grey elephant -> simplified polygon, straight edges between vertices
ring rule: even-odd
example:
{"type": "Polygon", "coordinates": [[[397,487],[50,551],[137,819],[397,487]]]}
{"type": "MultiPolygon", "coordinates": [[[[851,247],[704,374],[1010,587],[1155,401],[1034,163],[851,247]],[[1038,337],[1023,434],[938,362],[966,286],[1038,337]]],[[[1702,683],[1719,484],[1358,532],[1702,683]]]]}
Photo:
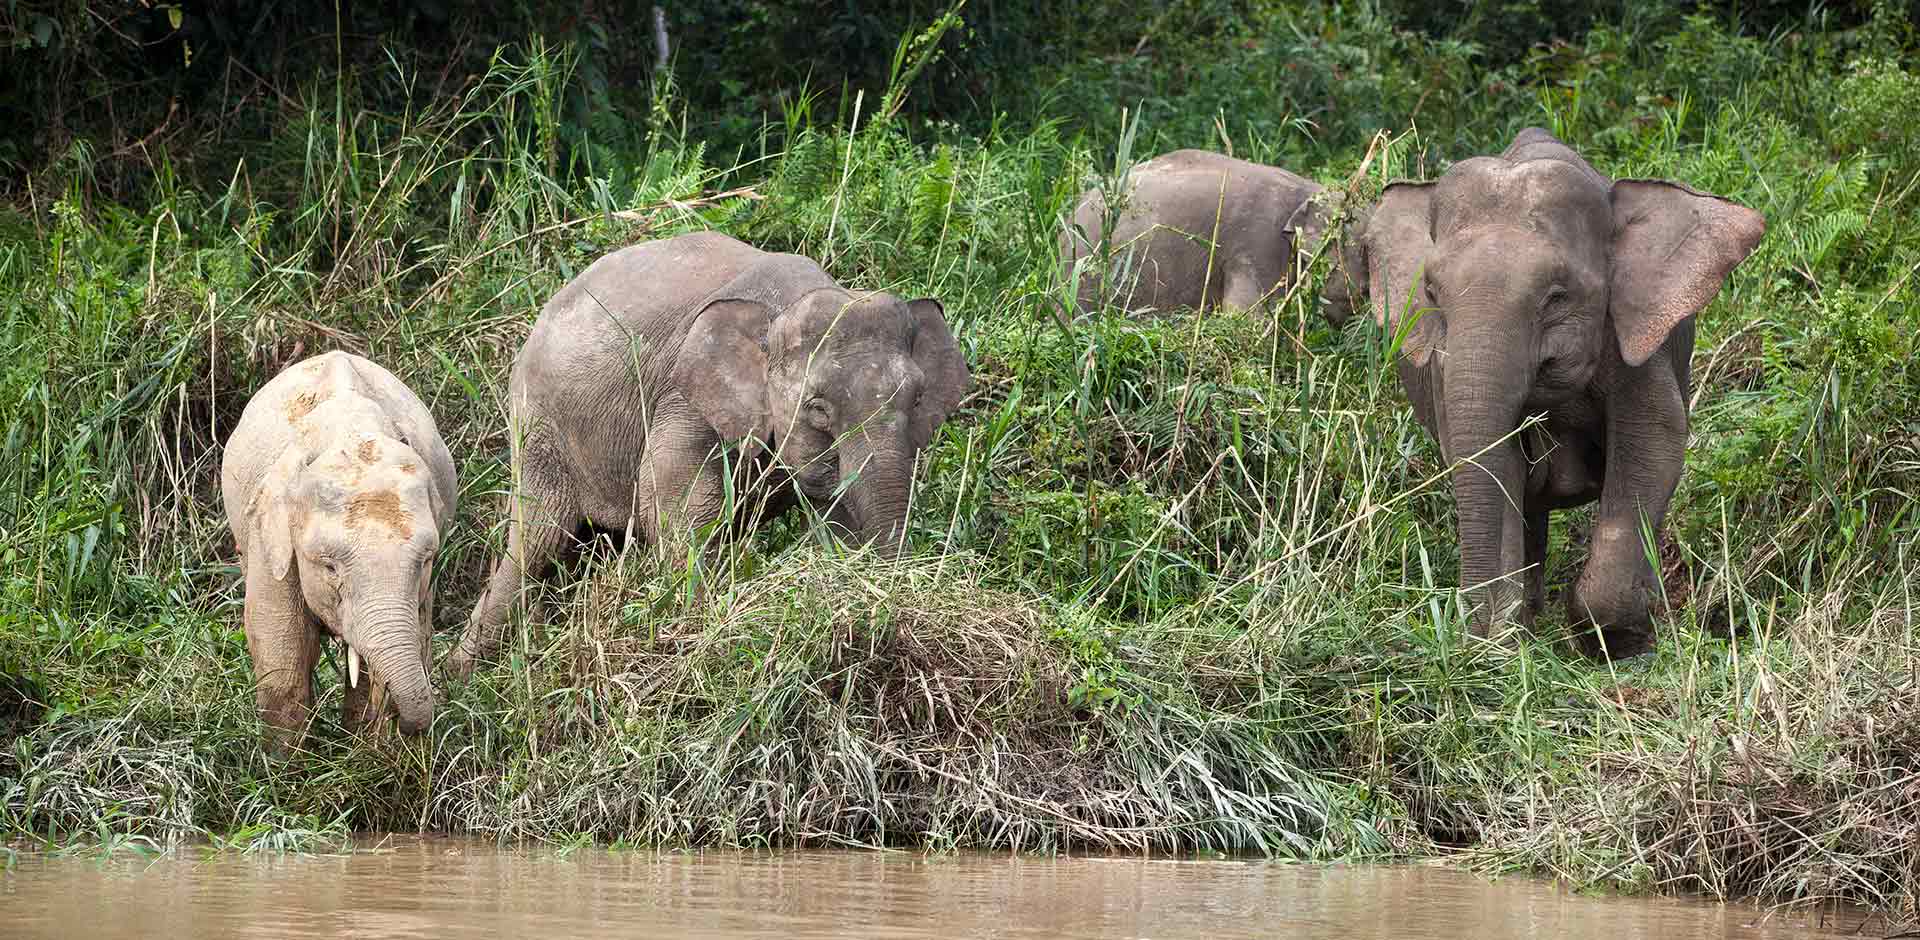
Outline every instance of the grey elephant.
{"type": "Polygon", "coordinates": [[[1567,616],[1585,653],[1619,658],[1646,652],[1654,646],[1648,603],[1657,587],[1641,534],[1659,529],[1683,468],[1695,316],[1715,297],[1730,272],[1756,248],[1766,228],[1759,212],[1667,180],[1608,179],[1543,129],[1522,130],[1502,155],[1462,160],[1435,182],[1391,184],[1352,232],[1345,273],[1360,278],[1378,323],[1404,337],[1398,371],[1417,415],[1452,464],[1462,578],[1475,631],[1484,636],[1497,621],[1529,624],[1543,605],[1549,512],[1598,501],[1589,559],[1566,597],[1567,616]],[[1524,420],[1538,414],[1545,421],[1517,434],[1524,420]]]}
{"type": "Polygon", "coordinates": [[[375,362],[343,352],[331,352],[288,366],[250,399],[224,450],[221,477],[223,501],[245,576],[244,626],[256,681],[256,700],[271,746],[284,751],[299,744],[314,705],[312,674],[325,641],[344,642],[344,725],[358,729],[392,710],[403,733],[420,734],[432,720],[433,702],[427,669],[433,598],[430,577],[435,556],[457,506],[455,466],[427,408],[403,382],[375,362]]]}
{"type": "Polygon", "coordinates": [[[447,670],[458,677],[492,655],[525,576],[542,576],[581,524],[631,532],[659,547],[683,548],[689,533],[721,519],[732,494],[756,487],[765,503],[734,500],[734,522],[771,518],[806,497],[844,538],[896,548],[904,541],[915,458],[970,388],[970,373],[937,301],[845,290],[809,258],[765,251],[708,231],[636,245],[598,259],[547,303],[515,359],[508,392],[517,491],[509,520],[506,552],[497,562],[447,670]]]}
{"type": "MultiPolygon", "coordinates": [[[[1290,283],[1296,266],[1295,250],[1316,247],[1336,203],[1319,184],[1285,170],[1200,150],[1178,150],[1143,162],[1128,170],[1126,196],[1111,220],[1106,198],[1098,188],[1084,192],[1058,242],[1065,276],[1078,279],[1075,295],[1080,312],[1089,313],[1108,301],[1130,312],[1226,307],[1245,310],[1280,297],[1290,283]]],[[[1326,314],[1338,326],[1351,309],[1344,296],[1328,292],[1326,314]]]]}

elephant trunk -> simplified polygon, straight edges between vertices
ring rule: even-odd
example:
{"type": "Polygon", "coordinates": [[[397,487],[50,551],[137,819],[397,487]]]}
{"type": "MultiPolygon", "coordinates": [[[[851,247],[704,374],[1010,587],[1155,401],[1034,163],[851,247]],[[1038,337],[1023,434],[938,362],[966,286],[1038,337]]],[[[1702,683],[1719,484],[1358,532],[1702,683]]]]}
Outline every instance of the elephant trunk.
{"type": "Polygon", "coordinates": [[[896,421],[897,427],[875,429],[855,434],[842,446],[841,465],[844,473],[858,475],[847,491],[854,527],[851,537],[857,544],[871,544],[885,553],[896,554],[904,547],[913,476],[913,449],[907,444],[904,421],[896,421]]]}
{"type": "MultiPolygon", "coordinates": [[[[1517,343],[1498,328],[1498,316],[1488,316],[1488,329],[1450,329],[1437,399],[1444,410],[1445,450],[1454,472],[1461,586],[1468,602],[1471,630],[1486,637],[1497,622],[1511,618],[1525,623],[1530,615],[1524,603],[1524,462],[1517,432],[1521,409],[1534,372],[1525,343],[1517,343]]],[[[1453,317],[1452,321],[1471,324],[1477,317],[1453,317]]]]}
{"type": "Polygon", "coordinates": [[[421,734],[430,723],[433,713],[432,693],[426,670],[423,636],[426,626],[420,622],[421,607],[416,598],[395,595],[373,597],[355,605],[352,627],[347,631],[347,638],[355,653],[365,658],[372,671],[371,681],[381,683],[397,713],[400,730],[407,734],[421,734]]]}

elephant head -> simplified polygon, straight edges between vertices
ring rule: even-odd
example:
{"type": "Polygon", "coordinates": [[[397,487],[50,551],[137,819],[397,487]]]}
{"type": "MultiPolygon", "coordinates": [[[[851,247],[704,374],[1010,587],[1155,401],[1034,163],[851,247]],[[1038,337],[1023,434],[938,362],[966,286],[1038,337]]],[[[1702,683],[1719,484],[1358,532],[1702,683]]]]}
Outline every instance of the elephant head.
{"type": "Polygon", "coordinates": [[[1359,285],[1363,283],[1364,252],[1357,234],[1364,226],[1367,209],[1350,203],[1344,190],[1330,188],[1321,190],[1303,202],[1284,223],[1283,230],[1302,268],[1320,253],[1331,253],[1332,267],[1324,281],[1322,292],[1322,314],[1335,329],[1342,328],[1354,312],[1359,285]]]}
{"type": "MultiPolygon", "coordinates": [[[[1392,183],[1363,223],[1358,262],[1377,324],[1405,337],[1400,368],[1408,392],[1454,469],[1462,586],[1470,591],[1478,629],[1516,607],[1528,465],[1516,430],[1528,415],[1605,413],[1594,439],[1607,453],[1606,487],[1630,487],[1638,480],[1664,480],[1657,511],[1662,513],[1684,461],[1686,368],[1692,342],[1692,318],[1711,301],[1730,272],[1755,249],[1765,229],[1759,212],[1667,180],[1608,180],[1542,129],[1523,131],[1503,156],[1465,159],[1432,183],[1392,183]],[[1662,391],[1657,407],[1626,404],[1620,398],[1657,385],[1662,391]]],[[[1646,621],[1644,559],[1634,507],[1603,496],[1593,556],[1577,588],[1580,612],[1600,623],[1646,621]]]]}
{"type": "Polygon", "coordinates": [[[402,732],[418,735],[430,724],[434,703],[426,670],[431,622],[430,573],[440,540],[440,521],[446,512],[426,464],[407,443],[376,433],[346,434],[309,456],[291,451],[272,467],[264,484],[253,543],[264,547],[267,568],[277,581],[294,576],[311,614],[346,646],[350,683],[371,682],[376,703],[383,696],[394,707],[402,732]],[[371,675],[360,677],[363,658],[371,675]]]}
{"type": "Polygon", "coordinates": [[[937,301],[820,287],[782,309],[751,300],[718,300],[707,305],[696,318],[677,357],[673,381],[725,441],[755,436],[793,473],[798,489],[816,505],[845,504],[835,518],[847,521],[848,535],[858,543],[876,542],[895,549],[903,544],[915,457],[968,391],[971,376],[937,301]]]}

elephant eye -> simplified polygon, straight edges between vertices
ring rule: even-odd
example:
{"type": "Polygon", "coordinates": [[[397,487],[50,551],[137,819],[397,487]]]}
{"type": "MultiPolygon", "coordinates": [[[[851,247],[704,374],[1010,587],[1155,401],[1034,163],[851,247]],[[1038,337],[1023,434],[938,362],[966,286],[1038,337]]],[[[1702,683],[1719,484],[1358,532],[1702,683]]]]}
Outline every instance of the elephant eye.
{"type": "Polygon", "coordinates": [[[806,406],[806,416],[809,423],[818,430],[826,430],[830,428],[833,416],[831,407],[824,399],[816,398],[809,401],[806,406]]]}

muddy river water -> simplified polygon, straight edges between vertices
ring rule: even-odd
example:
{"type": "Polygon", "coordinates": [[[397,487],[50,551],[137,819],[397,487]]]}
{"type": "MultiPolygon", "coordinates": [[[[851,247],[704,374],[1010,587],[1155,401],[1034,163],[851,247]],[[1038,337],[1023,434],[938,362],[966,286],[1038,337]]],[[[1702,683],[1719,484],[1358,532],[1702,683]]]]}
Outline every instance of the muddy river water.
{"type": "Polygon", "coordinates": [[[0,937],[248,938],[645,937],[1121,937],[1468,938],[1551,937],[1601,940],[1879,936],[1816,923],[1806,914],[1768,916],[1755,907],[1669,899],[1629,899],[1577,895],[1551,883],[1521,878],[1490,879],[1436,867],[1322,867],[1263,862],[858,852],[676,853],[502,848],[470,841],[392,837],[332,855],[274,856],[186,851],[155,859],[20,856],[0,880],[0,937]]]}

